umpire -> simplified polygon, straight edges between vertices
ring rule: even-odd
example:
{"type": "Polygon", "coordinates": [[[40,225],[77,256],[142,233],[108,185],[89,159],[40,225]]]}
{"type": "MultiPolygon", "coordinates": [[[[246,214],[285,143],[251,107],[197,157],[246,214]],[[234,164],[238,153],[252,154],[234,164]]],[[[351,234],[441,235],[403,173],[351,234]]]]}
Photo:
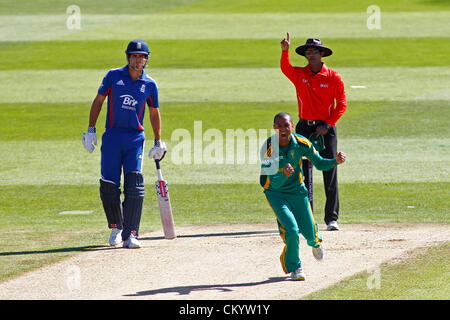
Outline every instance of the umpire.
{"type": "MultiPolygon", "coordinates": [[[[318,138],[323,137],[325,148],[319,154],[325,158],[334,158],[337,151],[337,135],[336,124],[345,111],[347,106],[344,86],[341,76],[335,71],[327,67],[322,61],[322,57],[326,57],[332,55],[332,50],[323,45],[320,39],[307,39],[306,43],[296,48],[296,53],[306,57],[308,65],[304,67],[294,67],[290,64],[289,55],[290,40],[288,32],[287,37],[281,41],[282,54],[280,63],[282,71],[296,87],[299,115],[299,121],[296,126],[296,133],[309,138],[318,138]]],[[[337,223],[339,211],[339,203],[337,167],[331,170],[322,172],[326,196],[325,213],[324,221],[327,225],[327,231],[340,230],[337,223]]],[[[304,170],[305,181],[309,180],[308,170],[304,170]]]]}

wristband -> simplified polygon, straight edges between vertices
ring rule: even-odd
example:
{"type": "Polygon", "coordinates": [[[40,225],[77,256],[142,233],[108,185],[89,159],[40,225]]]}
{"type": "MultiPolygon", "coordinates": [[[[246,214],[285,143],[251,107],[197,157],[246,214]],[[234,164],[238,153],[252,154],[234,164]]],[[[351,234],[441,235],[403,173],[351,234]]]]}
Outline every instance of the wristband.
{"type": "Polygon", "coordinates": [[[88,133],[96,133],[96,128],[94,127],[88,127],[88,133]]]}

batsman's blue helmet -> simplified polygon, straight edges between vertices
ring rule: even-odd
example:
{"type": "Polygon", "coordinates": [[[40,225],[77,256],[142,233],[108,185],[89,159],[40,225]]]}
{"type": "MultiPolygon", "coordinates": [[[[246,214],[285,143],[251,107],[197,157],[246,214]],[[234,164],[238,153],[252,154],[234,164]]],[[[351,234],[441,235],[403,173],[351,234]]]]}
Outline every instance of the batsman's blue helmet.
{"type": "Polygon", "coordinates": [[[127,55],[128,56],[130,55],[128,54],[135,53],[145,54],[148,56],[150,53],[149,48],[146,42],[142,40],[136,39],[134,40],[133,40],[129,43],[125,52],[127,55]]]}

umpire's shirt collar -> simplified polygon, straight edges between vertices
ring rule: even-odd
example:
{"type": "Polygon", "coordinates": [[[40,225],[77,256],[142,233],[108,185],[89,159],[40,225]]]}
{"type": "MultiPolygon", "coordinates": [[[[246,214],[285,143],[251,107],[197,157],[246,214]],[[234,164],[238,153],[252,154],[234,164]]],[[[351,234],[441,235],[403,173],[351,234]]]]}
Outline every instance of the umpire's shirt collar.
{"type": "Polygon", "coordinates": [[[316,74],[312,72],[309,65],[306,66],[306,70],[308,71],[308,75],[312,77],[313,76],[318,75],[326,77],[328,73],[328,68],[324,62],[322,65],[322,66],[321,70],[316,74]]]}

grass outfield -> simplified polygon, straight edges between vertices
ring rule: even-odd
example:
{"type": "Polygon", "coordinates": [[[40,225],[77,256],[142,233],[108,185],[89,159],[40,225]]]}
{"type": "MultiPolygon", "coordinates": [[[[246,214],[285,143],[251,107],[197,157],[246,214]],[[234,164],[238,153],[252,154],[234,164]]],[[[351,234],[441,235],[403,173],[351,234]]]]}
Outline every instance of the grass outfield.
{"type": "Polygon", "coordinates": [[[450,32],[450,27],[446,22],[450,19],[449,11],[437,12],[414,12],[410,13],[396,12],[389,12],[383,13],[383,28],[374,30],[367,28],[367,15],[364,11],[355,13],[244,13],[222,14],[213,13],[179,14],[103,15],[82,14],[82,24],[79,30],[69,30],[66,26],[67,17],[63,14],[55,15],[24,15],[16,16],[12,15],[2,16],[3,27],[0,31],[0,35],[4,41],[48,41],[71,40],[128,40],[131,34],[138,38],[158,40],[178,40],[183,39],[196,40],[219,39],[279,39],[280,35],[290,32],[293,39],[311,37],[312,34],[323,39],[336,38],[406,38],[429,37],[447,37],[450,32]],[[331,28],[327,23],[316,24],[317,22],[327,20],[332,24],[331,28]],[[197,26],[200,20],[203,27],[197,26]],[[41,30],[37,34],[34,30],[41,30]],[[299,28],[299,20],[302,24],[299,28]]]}
{"type": "MultiPolygon", "coordinates": [[[[149,62],[151,70],[155,68],[199,69],[206,68],[278,68],[280,55],[279,41],[275,39],[264,40],[246,39],[211,39],[207,40],[151,40],[151,58],[149,62]]],[[[25,42],[0,42],[0,59],[5,62],[0,65],[0,70],[71,70],[77,65],[77,69],[96,69],[103,70],[105,66],[109,67],[125,64],[125,58],[116,54],[123,51],[123,47],[127,45],[127,40],[92,40],[90,41],[25,42]],[[91,50],[94,46],[99,55],[93,56],[91,50]],[[70,60],[66,56],[68,51],[72,53],[70,60]],[[19,62],[15,57],[23,55],[19,62]]],[[[342,38],[322,39],[331,48],[336,54],[326,58],[327,63],[339,68],[360,67],[428,67],[450,65],[448,46],[434,46],[441,38],[433,37],[431,38],[403,38],[399,39],[369,38],[356,38],[352,39],[342,38]],[[427,50],[416,51],[418,46],[433,47],[433,54],[431,58],[427,50]]],[[[304,58],[292,53],[290,57],[292,64],[301,65],[305,62],[304,58]]],[[[292,41],[299,45],[304,40],[298,38],[292,41]]],[[[281,39],[285,34],[281,33],[277,36],[281,39]]]]}
{"type": "MultiPolygon", "coordinates": [[[[164,139],[170,147],[163,167],[171,192],[176,224],[273,222],[274,218],[258,184],[259,164],[228,165],[212,164],[176,165],[172,153],[178,144],[173,137],[177,129],[184,129],[194,138],[194,121],[201,121],[203,132],[214,128],[224,136],[227,129],[262,130],[269,132],[274,114],[282,110],[297,114],[294,88],[279,70],[280,40],[290,30],[292,47],[302,44],[311,35],[319,36],[336,54],[323,60],[343,76],[349,103],[348,109],[338,124],[339,148],[348,154],[348,162],[340,168],[341,223],[406,222],[449,223],[450,183],[450,131],[447,120],[450,115],[450,54],[449,3],[444,1],[378,1],[381,11],[382,30],[368,30],[366,9],[372,1],[282,1],[237,1],[183,0],[140,2],[112,2],[105,6],[90,0],[77,1],[82,13],[82,30],[67,30],[65,10],[71,1],[0,1],[0,59],[5,62],[0,66],[0,152],[2,159],[0,166],[0,245],[0,281],[91,248],[104,245],[109,233],[98,193],[99,165],[99,144],[93,154],[88,154],[80,143],[81,135],[86,129],[90,104],[106,71],[125,64],[124,50],[130,38],[145,37],[152,52],[148,72],[159,84],[164,139]],[[192,183],[197,196],[192,195],[192,183]],[[80,214],[61,214],[68,211],[80,214]]],[[[309,298],[316,299],[406,299],[413,298],[436,299],[448,297],[449,281],[442,281],[437,287],[435,272],[439,267],[448,278],[446,259],[433,259],[438,255],[448,256],[448,247],[433,249],[409,263],[396,267],[382,266],[388,288],[367,294],[349,293],[368,277],[358,276],[309,298]],[[426,265],[431,258],[435,263],[418,284],[432,289],[418,292],[394,293],[390,288],[407,286],[411,265],[426,265]]],[[[140,233],[160,229],[159,211],[151,190],[156,177],[153,163],[147,159],[143,164],[147,190],[140,233]]],[[[315,204],[317,220],[322,222],[324,197],[320,175],[316,172],[315,204]]],[[[106,113],[104,109],[97,124],[98,136],[102,134],[106,113]]],[[[294,65],[303,65],[305,61],[291,50],[291,60],[294,65]]],[[[152,144],[151,128],[146,114],[147,148],[152,144]]]]}
{"type": "MultiPolygon", "coordinates": [[[[283,76],[278,68],[214,68],[210,69],[151,69],[151,75],[159,82],[160,103],[189,101],[196,102],[212,101],[223,102],[256,102],[279,101],[296,102],[294,86],[283,76]]],[[[403,68],[399,67],[391,68],[335,68],[348,83],[347,96],[350,102],[357,100],[375,101],[442,100],[450,98],[450,69],[441,67],[403,68]],[[420,78],[425,74],[433,74],[434,77],[420,78]],[[414,79],[421,78],[420,82],[414,79]]],[[[104,75],[100,70],[85,69],[83,70],[27,70],[19,72],[12,70],[0,72],[0,84],[9,94],[0,97],[0,102],[32,103],[36,96],[40,96],[40,102],[52,103],[69,102],[81,102],[89,104],[96,94],[96,89],[104,75]]]]}
{"type": "MultiPolygon", "coordinates": [[[[374,4],[372,0],[364,0],[356,2],[349,0],[344,0],[337,3],[332,0],[321,1],[305,0],[287,0],[280,2],[269,0],[236,0],[226,1],[204,0],[153,0],[149,2],[144,2],[137,0],[130,0],[125,3],[121,1],[111,1],[108,6],[100,5],[97,1],[85,0],[78,0],[77,5],[90,14],[139,14],[143,12],[195,12],[221,13],[252,12],[324,12],[328,13],[341,12],[365,12],[367,7],[374,4]]],[[[66,7],[74,3],[69,0],[0,0],[0,7],[2,14],[57,14],[65,11],[66,7]]],[[[431,0],[403,0],[394,2],[387,0],[378,0],[376,4],[388,12],[405,11],[431,11],[450,10],[450,5],[447,1],[431,0]]]]}
{"type": "Polygon", "coordinates": [[[450,255],[450,243],[447,242],[442,245],[431,248],[428,248],[412,253],[413,258],[408,261],[403,261],[397,264],[384,263],[381,267],[378,275],[375,270],[361,273],[326,289],[312,294],[305,298],[308,300],[379,300],[448,300],[450,297],[450,290],[448,286],[443,286],[442,284],[450,281],[450,268],[448,263],[448,259],[450,255]],[[379,283],[370,283],[371,277],[379,276],[379,283]]]}

